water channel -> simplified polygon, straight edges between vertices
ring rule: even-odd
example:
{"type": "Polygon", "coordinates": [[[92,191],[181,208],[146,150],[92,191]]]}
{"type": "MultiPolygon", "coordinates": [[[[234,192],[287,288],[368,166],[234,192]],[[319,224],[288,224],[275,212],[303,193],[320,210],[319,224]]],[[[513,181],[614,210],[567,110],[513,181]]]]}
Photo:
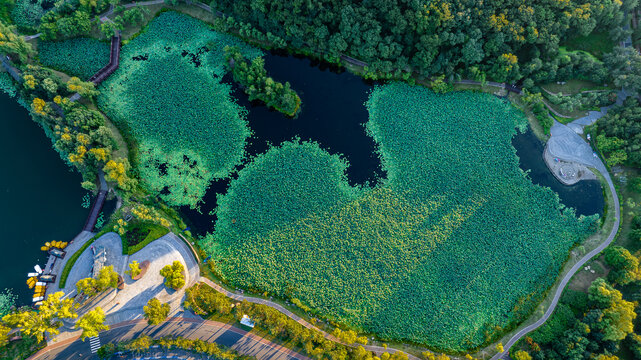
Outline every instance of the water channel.
{"type": "MultiPolygon", "coordinates": [[[[375,152],[375,142],[365,133],[363,124],[368,121],[368,113],[364,104],[373,85],[344,70],[305,58],[272,53],[264,55],[266,71],[277,81],[289,81],[302,99],[302,110],[296,119],[289,119],[257,102],[249,102],[244,92],[235,85],[233,94],[240,105],[248,109],[247,119],[254,133],[246,150],[250,156],[265,152],[271,144],[278,144],[296,137],[317,142],[331,153],[341,154],[349,161],[348,178],[351,184],[376,184],[377,179],[385,177],[375,152]]],[[[562,203],[577,210],[578,215],[601,214],[603,209],[603,195],[599,181],[582,181],[573,186],[566,186],[559,182],[548,169],[543,160],[543,144],[529,131],[524,134],[517,135],[513,140],[522,169],[528,171],[534,183],[549,187],[559,194],[562,203]]],[[[210,186],[199,211],[186,208],[181,209],[190,224],[193,233],[202,234],[212,230],[215,216],[210,213],[216,207],[216,195],[226,191],[229,181],[218,181],[210,186]]],[[[224,80],[233,83],[228,75],[224,80]]]]}

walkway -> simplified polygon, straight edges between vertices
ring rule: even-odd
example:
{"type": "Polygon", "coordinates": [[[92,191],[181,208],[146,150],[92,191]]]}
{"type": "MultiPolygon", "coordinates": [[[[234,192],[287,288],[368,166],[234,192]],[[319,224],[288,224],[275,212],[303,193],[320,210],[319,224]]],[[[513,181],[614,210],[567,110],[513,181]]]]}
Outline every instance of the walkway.
{"type": "MultiPolygon", "coordinates": [[[[281,305],[272,301],[260,298],[246,296],[229,291],[211,280],[204,277],[201,277],[200,281],[210,286],[219,292],[237,301],[246,301],[252,303],[265,305],[274,308],[303,326],[309,329],[317,331],[321,333],[329,340],[351,346],[353,345],[344,343],[334,336],[316,327],[301,317],[292,312],[281,305]]],[[[364,348],[369,351],[379,354],[386,352],[390,353],[403,352],[402,350],[371,345],[365,345],[364,348]]],[[[410,354],[406,353],[411,360],[420,360],[419,358],[410,354]]],[[[357,344],[353,346],[362,346],[357,344]]]]}
{"type": "Polygon", "coordinates": [[[93,232],[100,212],[104,204],[108,190],[107,184],[104,178],[104,175],[102,171],[99,171],[100,188],[97,196],[91,208],[90,214],[87,218],[84,226],[83,231],[93,232]]]}
{"type": "Polygon", "coordinates": [[[117,31],[116,35],[111,38],[111,42],[110,57],[109,63],[90,78],[89,81],[94,83],[96,85],[100,84],[103,81],[116,70],[119,66],[119,57],[121,41],[121,36],[120,31],[117,31]]]}

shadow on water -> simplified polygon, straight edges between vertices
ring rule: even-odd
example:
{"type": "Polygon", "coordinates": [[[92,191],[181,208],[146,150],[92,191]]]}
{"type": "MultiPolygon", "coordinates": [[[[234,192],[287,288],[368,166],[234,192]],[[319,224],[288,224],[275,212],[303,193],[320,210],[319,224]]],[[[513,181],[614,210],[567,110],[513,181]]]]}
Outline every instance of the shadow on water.
{"type": "MultiPolygon", "coordinates": [[[[315,141],[332,154],[340,154],[349,161],[348,178],[350,184],[376,184],[378,179],[386,177],[376,153],[374,140],[365,134],[364,125],[368,119],[368,112],[364,105],[374,84],[366,82],[343,69],[302,57],[286,56],[272,52],[264,55],[266,70],[276,81],[289,81],[302,99],[302,109],[297,118],[290,119],[258,102],[249,102],[247,95],[233,82],[230,75],[226,75],[224,82],[233,84],[233,95],[240,105],[248,109],[247,119],[253,134],[246,149],[250,157],[264,153],[269,147],[297,137],[303,140],[315,141]]],[[[564,186],[549,172],[541,156],[543,147],[530,130],[528,132],[514,138],[522,169],[532,169],[531,175],[534,183],[550,187],[559,194],[562,202],[568,206],[576,208],[578,214],[602,213],[603,197],[598,181],[583,181],[574,186],[564,186]]],[[[222,180],[211,184],[198,211],[183,207],[181,211],[186,218],[193,233],[201,235],[212,230],[215,216],[212,212],[216,205],[216,195],[225,193],[230,181],[222,180]]]]}
{"type": "Polygon", "coordinates": [[[580,181],[574,185],[568,186],[561,183],[549,170],[543,159],[544,144],[535,136],[531,129],[523,134],[518,134],[514,137],[512,142],[517,152],[519,159],[519,166],[525,171],[529,171],[529,175],[534,184],[548,187],[559,194],[560,199],[563,204],[576,210],[577,215],[584,215],[603,214],[604,200],[601,184],[598,180],[590,180],[580,181]]]}

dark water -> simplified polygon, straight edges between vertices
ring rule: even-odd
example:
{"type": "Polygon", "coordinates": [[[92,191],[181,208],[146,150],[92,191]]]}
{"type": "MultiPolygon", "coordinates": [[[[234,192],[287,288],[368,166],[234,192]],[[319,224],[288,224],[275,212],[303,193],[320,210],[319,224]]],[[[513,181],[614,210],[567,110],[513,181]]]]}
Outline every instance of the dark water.
{"type": "MultiPolygon", "coordinates": [[[[333,154],[341,154],[351,164],[348,168],[348,179],[351,184],[376,184],[377,179],[386,177],[375,154],[375,144],[372,138],[366,135],[363,124],[367,122],[368,116],[364,103],[368,98],[372,85],[367,83],[360,78],[340,69],[302,57],[280,56],[268,53],[265,57],[265,67],[274,79],[282,82],[289,81],[302,100],[302,108],[295,120],[288,118],[279,112],[271,110],[259,102],[249,102],[246,94],[235,83],[233,94],[239,104],[249,110],[247,117],[251,129],[254,133],[246,149],[250,156],[266,152],[270,144],[277,145],[285,141],[297,138],[314,141],[333,154]]],[[[181,209],[194,233],[201,234],[212,230],[215,217],[208,214],[216,206],[216,194],[225,192],[230,181],[218,181],[211,185],[200,208],[200,212],[186,208],[181,209]]],[[[232,78],[228,74],[223,81],[233,84],[232,78]]]]}
{"type": "Polygon", "coordinates": [[[548,187],[559,194],[560,199],[563,204],[576,210],[577,215],[584,215],[603,214],[604,200],[602,189],[600,182],[596,180],[589,180],[581,181],[571,186],[564,185],[550,172],[543,159],[544,144],[536,137],[532,131],[528,129],[526,133],[516,135],[513,140],[513,145],[517,151],[517,155],[519,156],[521,169],[530,171],[529,176],[535,184],[548,187]]]}
{"type": "Polygon", "coordinates": [[[4,154],[0,158],[0,246],[0,290],[11,288],[19,297],[19,303],[31,303],[32,292],[26,286],[27,273],[32,272],[35,264],[44,267],[48,256],[39,249],[45,242],[53,240],[69,241],[82,230],[88,210],[81,206],[83,196],[88,193],[80,187],[81,177],[77,172],[73,172],[60,158],[42,129],[31,119],[27,111],[17,104],[15,100],[0,91],[0,153],[4,154]]]}
{"type": "MultiPolygon", "coordinates": [[[[332,153],[342,154],[349,161],[348,178],[351,184],[375,184],[377,179],[386,177],[375,154],[375,142],[365,134],[363,125],[369,118],[364,104],[373,85],[350,73],[323,63],[316,62],[309,59],[268,53],[264,56],[267,72],[277,81],[289,81],[302,99],[302,110],[296,119],[289,119],[280,113],[269,109],[258,102],[250,103],[244,92],[235,85],[233,96],[237,99],[239,104],[249,110],[247,117],[254,134],[246,150],[251,156],[265,152],[271,144],[277,145],[284,141],[297,137],[306,140],[313,140],[332,153]]],[[[602,213],[603,197],[599,183],[595,181],[583,182],[571,187],[562,185],[548,170],[542,159],[543,146],[531,132],[515,137],[514,144],[521,159],[521,166],[524,170],[531,169],[531,176],[534,183],[549,187],[556,191],[565,205],[577,209],[578,214],[602,213]]],[[[199,211],[181,208],[193,233],[202,234],[212,230],[215,216],[208,214],[216,207],[216,194],[225,193],[230,181],[218,181],[210,186],[199,211]]],[[[229,83],[233,83],[228,75],[224,80],[229,83]]]]}

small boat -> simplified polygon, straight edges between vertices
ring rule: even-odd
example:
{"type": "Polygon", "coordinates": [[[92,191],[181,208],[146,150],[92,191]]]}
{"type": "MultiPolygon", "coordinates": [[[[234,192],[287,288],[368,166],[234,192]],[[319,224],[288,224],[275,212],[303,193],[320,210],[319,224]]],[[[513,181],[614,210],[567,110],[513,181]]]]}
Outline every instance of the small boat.
{"type": "Polygon", "coordinates": [[[36,303],[41,301],[44,300],[44,297],[42,296],[38,297],[34,297],[32,301],[32,302],[36,303]]]}
{"type": "Polygon", "coordinates": [[[44,282],[38,282],[34,285],[39,286],[46,286],[46,283],[44,282]]]}
{"type": "Polygon", "coordinates": [[[42,268],[38,265],[35,265],[34,268],[35,271],[39,273],[39,274],[43,272],[42,268]]]}
{"type": "Polygon", "coordinates": [[[29,274],[28,272],[28,277],[37,277],[39,274],[35,272],[30,272],[29,274]]]}
{"type": "Polygon", "coordinates": [[[49,283],[55,282],[56,276],[56,275],[47,274],[45,275],[41,275],[39,278],[40,282],[49,283]]]}

